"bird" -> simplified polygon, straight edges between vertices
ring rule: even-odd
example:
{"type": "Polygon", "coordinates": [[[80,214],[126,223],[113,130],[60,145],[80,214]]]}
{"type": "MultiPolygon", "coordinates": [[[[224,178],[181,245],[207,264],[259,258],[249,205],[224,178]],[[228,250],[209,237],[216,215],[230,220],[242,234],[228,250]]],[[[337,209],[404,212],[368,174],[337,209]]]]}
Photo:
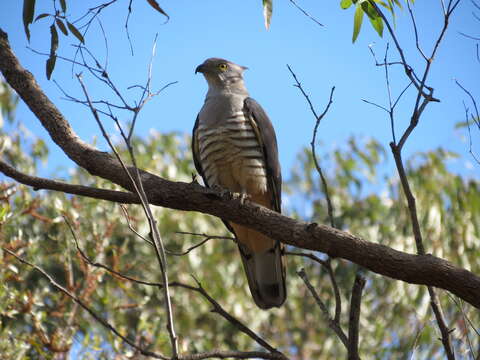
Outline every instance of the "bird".
{"type": "MultiPolygon", "coordinates": [[[[280,213],[281,209],[281,191],[282,181],[276,136],[272,123],[266,113],[256,100],[250,97],[244,82],[243,72],[248,68],[220,58],[209,58],[196,68],[195,73],[202,73],[208,84],[208,89],[204,103],[196,119],[192,135],[192,152],[195,166],[207,187],[219,187],[235,193],[240,193],[243,199],[247,199],[280,213]]],[[[283,244],[257,231],[224,219],[224,224],[235,236],[252,296],[257,306],[263,310],[281,306],[285,301],[287,295],[285,281],[286,275],[283,244]]]]}

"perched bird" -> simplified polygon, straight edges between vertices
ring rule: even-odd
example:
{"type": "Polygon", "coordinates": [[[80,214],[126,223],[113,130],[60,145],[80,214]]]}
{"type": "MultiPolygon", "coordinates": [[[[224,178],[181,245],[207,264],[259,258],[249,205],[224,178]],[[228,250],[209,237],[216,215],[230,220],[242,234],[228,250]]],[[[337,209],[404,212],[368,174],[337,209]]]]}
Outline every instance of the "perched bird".
{"type": "MultiPolygon", "coordinates": [[[[210,58],[197,67],[195,73],[201,72],[207,81],[208,90],[204,104],[197,117],[193,130],[192,147],[195,166],[207,187],[218,186],[248,197],[251,201],[281,213],[281,176],[276,137],[272,124],[264,110],[254,99],[250,98],[244,83],[243,73],[247,68],[220,58],[210,58]]],[[[256,304],[263,309],[282,306],[286,298],[285,269],[282,258],[284,250],[281,243],[258,232],[232,222],[224,221],[225,225],[236,237],[251,293],[256,304]]]]}

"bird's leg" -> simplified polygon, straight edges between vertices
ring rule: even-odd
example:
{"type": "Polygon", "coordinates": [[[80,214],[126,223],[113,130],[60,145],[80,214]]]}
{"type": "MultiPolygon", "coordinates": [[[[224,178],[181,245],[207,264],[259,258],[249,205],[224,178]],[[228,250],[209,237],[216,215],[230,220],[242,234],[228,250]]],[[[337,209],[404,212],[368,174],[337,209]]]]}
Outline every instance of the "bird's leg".
{"type": "Polygon", "coordinates": [[[239,199],[241,204],[244,205],[246,201],[251,199],[251,197],[243,187],[242,190],[239,194],[239,199]]]}

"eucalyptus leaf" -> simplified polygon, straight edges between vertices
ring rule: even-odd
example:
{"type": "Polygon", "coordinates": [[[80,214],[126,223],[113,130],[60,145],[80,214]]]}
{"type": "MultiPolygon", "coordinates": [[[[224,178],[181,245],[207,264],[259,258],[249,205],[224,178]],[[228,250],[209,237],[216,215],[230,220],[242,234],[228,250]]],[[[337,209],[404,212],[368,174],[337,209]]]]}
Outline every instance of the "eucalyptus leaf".
{"type": "Polygon", "coordinates": [[[263,8],[263,13],[265,28],[268,30],[270,26],[273,8],[273,0],[262,0],[263,8]]]}
{"type": "Polygon", "coordinates": [[[28,41],[30,41],[30,36],[29,25],[33,22],[35,7],[35,0],[24,0],[23,5],[23,21],[25,33],[27,37],[28,41]]]}
{"type": "Polygon", "coordinates": [[[362,4],[357,4],[355,11],[354,18],[353,31],[352,40],[353,44],[356,40],[359,34],[362,25],[363,19],[364,11],[361,5],[362,4]]]}
{"type": "Polygon", "coordinates": [[[67,21],[67,24],[68,28],[79,41],[83,44],[85,43],[83,35],[80,32],[73,24],[67,21]]]}

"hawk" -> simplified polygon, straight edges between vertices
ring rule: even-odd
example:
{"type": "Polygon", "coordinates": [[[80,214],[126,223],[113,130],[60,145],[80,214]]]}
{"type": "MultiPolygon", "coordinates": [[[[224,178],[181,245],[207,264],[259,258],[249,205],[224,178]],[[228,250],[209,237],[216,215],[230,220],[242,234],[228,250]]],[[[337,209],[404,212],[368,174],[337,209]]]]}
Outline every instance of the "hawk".
{"type": "MultiPolygon", "coordinates": [[[[281,212],[281,188],[282,184],[276,137],[272,124],[262,107],[250,97],[244,83],[243,73],[247,68],[221,58],[210,58],[197,67],[195,73],[202,72],[208,84],[208,90],[204,104],[198,115],[193,129],[192,148],[195,166],[207,187],[218,186],[249,197],[252,201],[275,211],[281,212]]],[[[283,262],[283,244],[256,231],[235,223],[224,221],[228,229],[235,235],[253,299],[259,308],[266,309],[282,306],[286,298],[285,269],[283,262]]]]}

